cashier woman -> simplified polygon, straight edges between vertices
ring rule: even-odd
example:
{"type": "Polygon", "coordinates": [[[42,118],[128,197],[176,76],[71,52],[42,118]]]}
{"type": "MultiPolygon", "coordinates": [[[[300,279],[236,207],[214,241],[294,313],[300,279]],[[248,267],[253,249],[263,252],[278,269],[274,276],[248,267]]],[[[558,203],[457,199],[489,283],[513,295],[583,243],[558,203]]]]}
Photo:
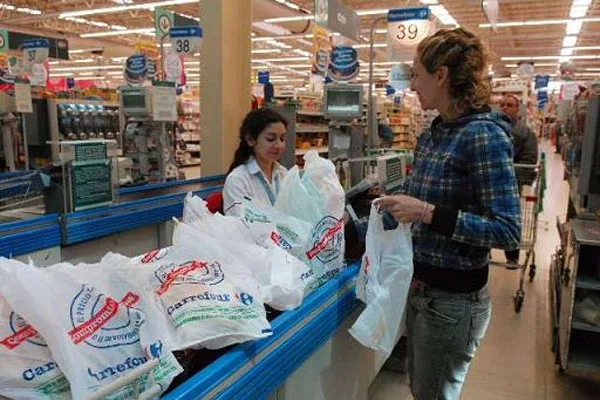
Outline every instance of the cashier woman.
{"type": "Polygon", "coordinates": [[[277,112],[268,108],[262,108],[250,112],[245,118],[241,126],[239,135],[240,143],[236,151],[225,182],[223,193],[223,208],[226,215],[239,215],[241,211],[241,204],[247,200],[260,206],[274,206],[281,183],[287,171],[278,161],[284,152],[287,127],[287,121],[277,112]]]}

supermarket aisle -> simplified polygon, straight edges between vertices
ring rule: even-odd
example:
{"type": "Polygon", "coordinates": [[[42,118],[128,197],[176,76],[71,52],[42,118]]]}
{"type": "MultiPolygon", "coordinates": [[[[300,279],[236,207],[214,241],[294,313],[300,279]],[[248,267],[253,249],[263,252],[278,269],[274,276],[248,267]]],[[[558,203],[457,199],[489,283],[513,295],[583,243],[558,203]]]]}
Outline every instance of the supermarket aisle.
{"type": "MultiPolygon", "coordinates": [[[[585,378],[559,375],[554,368],[554,355],[550,349],[550,330],[548,296],[548,268],[551,256],[559,242],[555,221],[557,216],[564,220],[567,205],[568,191],[566,183],[562,180],[563,166],[559,156],[553,153],[546,142],[539,147],[547,153],[547,177],[548,189],[545,196],[544,211],[541,215],[536,250],[538,273],[533,283],[527,283],[525,301],[521,313],[515,314],[512,298],[518,286],[518,272],[497,268],[492,270],[489,282],[493,305],[493,313],[490,327],[471,367],[463,393],[463,400],[500,400],[543,399],[554,400],[573,399],[582,400],[599,398],[600,382],[585,378]]],[[[370,400],[412,400],[407,384],[407,376],[382,370],[370,389],[370,400]]],[[[493,251],[493,258],[501,261],[505,260],[503,252],[493,251]]]]}

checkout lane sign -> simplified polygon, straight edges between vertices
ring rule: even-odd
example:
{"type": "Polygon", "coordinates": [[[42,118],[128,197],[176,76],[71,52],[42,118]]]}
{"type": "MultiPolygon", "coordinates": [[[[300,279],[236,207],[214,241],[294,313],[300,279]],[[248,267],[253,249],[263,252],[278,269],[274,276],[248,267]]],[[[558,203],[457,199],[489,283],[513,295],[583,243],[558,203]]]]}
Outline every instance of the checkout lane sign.
{"type": "Polygon", "coordinates": [[[184,55],[192,55],[196,50],[202,38],[203,34],[202,28],[198,26],[189,26],[185,27],[172,27],[169,32],[172,48],[177,54],[184,55]]]}
{"type": "Polygon", "coordinates": [[[49,54],[49,47],[50,45],[48,39],[30,39],[32,40],[27,40],[22,43],[21,48],[23,50],[25,63],[29,65],[37,64],[41,64],[45,62],[48,58],[49,54]]]}
{"type": "Polygon", "coordinates": [[[388,44],[388,57],[396,61],[407,61],[412,60],[416,50],[417,45],[426,37],[433,33],[435,29],[435,24],[430,20],[431,14],[428,7],[417,7],[413,8],[409,8],[393,9],[388,12],[388,34],[387,38],[388,44]]]}

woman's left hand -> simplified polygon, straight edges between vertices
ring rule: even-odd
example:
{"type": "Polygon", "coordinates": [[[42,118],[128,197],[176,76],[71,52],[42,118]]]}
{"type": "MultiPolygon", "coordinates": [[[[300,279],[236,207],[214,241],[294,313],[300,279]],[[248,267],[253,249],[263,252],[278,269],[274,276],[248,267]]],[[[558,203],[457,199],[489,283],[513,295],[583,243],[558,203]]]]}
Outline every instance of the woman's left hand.
{"type": "Polygon", "coordinates": [[[423,201],[413,197],[405,195],[394,195],[390,196],[385,196],[374,201],[377,207],[383,207],[389,211],[396,220],[402,223],[409,223],[422,221],[430,224],[433,207],[427,203],[423,201]]]}

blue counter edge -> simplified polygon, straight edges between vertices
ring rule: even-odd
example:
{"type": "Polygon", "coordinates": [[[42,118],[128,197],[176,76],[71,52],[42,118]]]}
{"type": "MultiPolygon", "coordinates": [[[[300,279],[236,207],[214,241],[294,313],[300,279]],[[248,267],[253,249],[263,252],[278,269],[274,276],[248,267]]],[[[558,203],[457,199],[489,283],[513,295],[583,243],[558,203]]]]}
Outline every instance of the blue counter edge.
{"type": "Polygon", "coordinates": [[[202,183],[217,181],[224,181],[227,175],[215,175],[206,177],[185,180],[181,180],[162,183],[150,184],[143,185],[130,187],[124,187],[119,189],[119,195],[124,195],[142,192],[151,191],[175,187],[180,186],[184,186],[202,183]]]}
{"type": "Polygon", "coordinates": [[[51,214],[30,220],[13,222],[0,225],[0,256],[10,258],[61,245],[61,232],[58,214],[51,214]],[[19,232],[8,234],[8,232],[14,230],[19,230],[19,232]]]}
{"type": "MultiPolygon", "coordinates": [[[[307,359],[333,335],[340,325],[358,306],[354,290],[349,290],[274,350],[267,355],[231,385],[226,388],[214,398],[219,399],[251,398],[256,399],[264,398],[275,390],[307,359]]],[[[312,312],[333,296],[342,288],[355,279],[360,264],[353,264],[306,298],[299,308],[285,312],[272,321],[273,335],[262,340],[241,344],[202,370],[161,399],[166,400],[184,400],[199,399],[205,397],[221,383],[293,328],[312,312]]]]}

